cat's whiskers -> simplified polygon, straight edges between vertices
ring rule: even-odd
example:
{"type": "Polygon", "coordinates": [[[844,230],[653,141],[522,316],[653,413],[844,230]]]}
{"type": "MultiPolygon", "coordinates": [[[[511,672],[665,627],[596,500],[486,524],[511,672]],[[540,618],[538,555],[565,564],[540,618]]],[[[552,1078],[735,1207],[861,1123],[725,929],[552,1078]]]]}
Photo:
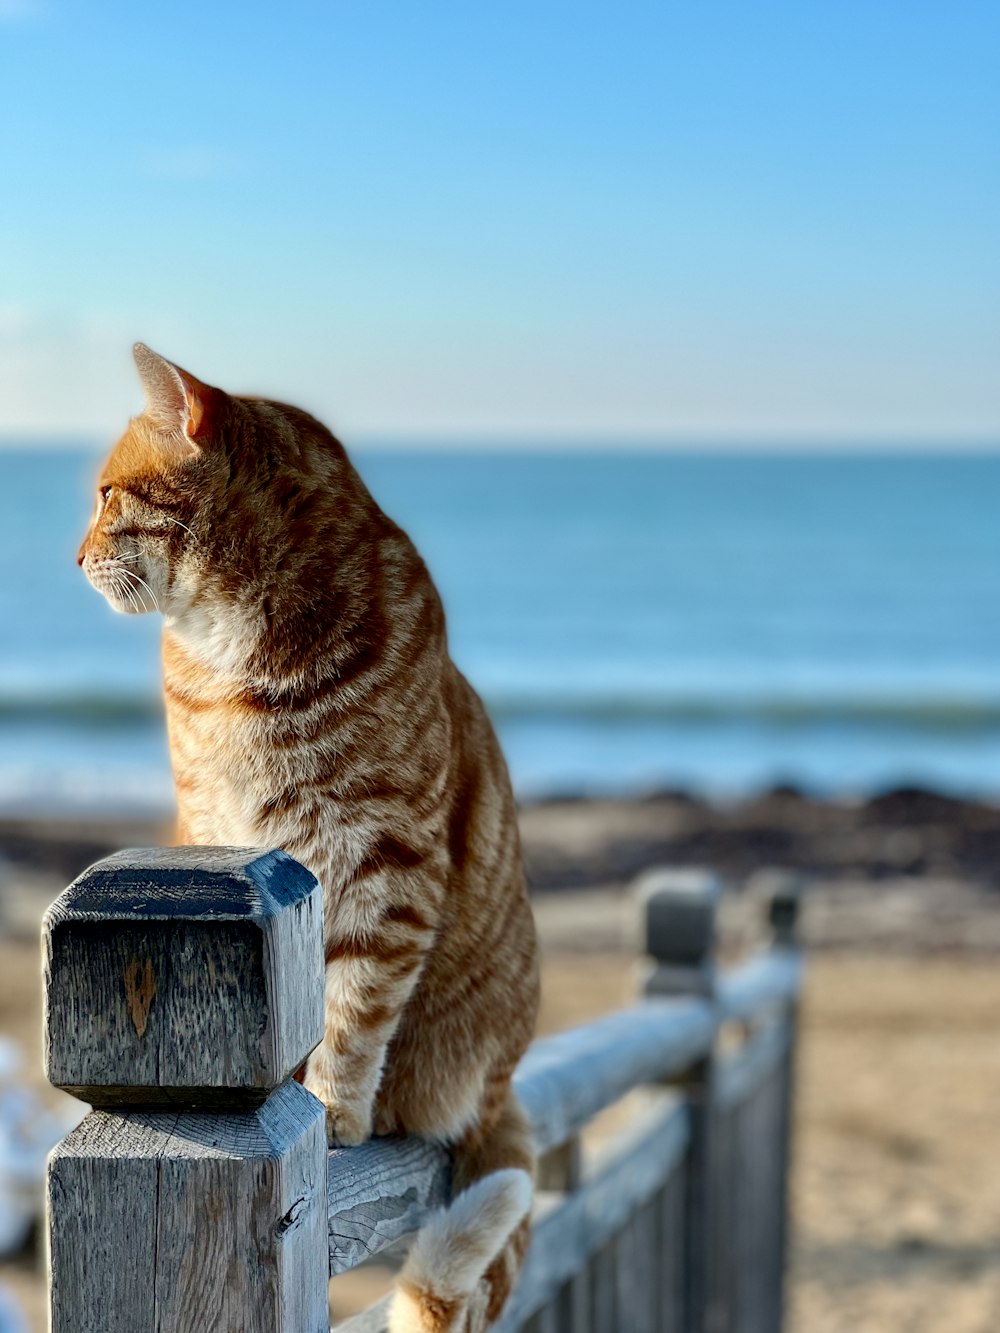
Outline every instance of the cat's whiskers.
{"type": "Polygon", "coordinates": [[[149,596],[153,604],[153,608],[159,611],[158,600],[150,586],[146,581],[133,570],[125,568],[119,572],[133,579],[145,589],[149,596]]]}
{"type": "Polygon", "coordinates": [[[128,584],[122,577],[125,571],[113,566],[111,570],[112,586],[113,590],[121,597],[128,600],[129,603],[138,614],[139,608],[128,584]]]}
{"type": "MultiPolygon", "coordinates": [[[[113,580],[113,586],[120,596],[126,597],[137,614],[142,612],[143,606],[139,603],[131,585],[127,580],[128,577],[143,582],[135,572],[124,567],[121,562],[127,559],[138,559],[138,555],[134,554],[130,556],[120,555],[111,562],[110,570],[113,580]]],[[[150,596],[152,592],[150,588],[150,596]]]]}
{"type": "Polygon", "coordinates": [[[189,527],[174,517],[169,515],[162,516],[169,522],[173,523],[185,530],[193,537],[195,537],[195,535],[189,527]]]}

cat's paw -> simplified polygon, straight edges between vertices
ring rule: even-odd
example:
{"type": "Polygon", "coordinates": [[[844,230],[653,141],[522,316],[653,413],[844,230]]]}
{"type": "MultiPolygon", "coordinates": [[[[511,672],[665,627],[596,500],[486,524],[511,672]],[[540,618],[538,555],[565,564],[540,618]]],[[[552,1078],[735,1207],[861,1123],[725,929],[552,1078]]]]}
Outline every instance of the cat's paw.
{"type": "Polygon", "coordinates": [[[373,1129],[370,1109],[348,1107],[328,1104],[326,1120],[327,1126],[327,1139],[329,1147],[346,1147],[357,1146],[369,1140],[372,1136],[373,1129]]]}
{"type": "Polygon", "coordinates": [[[325,1104],[326,1110],[327,1138],[330,1146],[356,1146],[368,1140],[372,1135],[372,1107],[349,1102],[339,1094],[322,1059],[314,1058],[307,1067],[303,1080],[304,1087],[325,1104]]]}

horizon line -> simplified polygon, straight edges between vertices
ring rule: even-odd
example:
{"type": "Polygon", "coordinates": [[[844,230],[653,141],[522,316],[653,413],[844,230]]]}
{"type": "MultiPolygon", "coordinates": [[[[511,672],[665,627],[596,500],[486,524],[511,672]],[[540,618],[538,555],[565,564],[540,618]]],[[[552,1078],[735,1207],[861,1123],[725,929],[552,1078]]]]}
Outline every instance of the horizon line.
{"type": "MultiPolygon", "coordinates": [[[[548,451],[560,453],[695,453],[766,453],[785,454],[934,453],[939,452],[1000,453],[1000,432],[924,432],[878,431],[845,433],[780,431],[653,433],[603,431],[590,433],[550,430],[497,432],[448,430],[436,431],[403,431],[365,430],[338,436],[350,452],[435,452],[548,451]]],[[[93,435],[34,431],[0,431],[0,452],[68,450],[102,452],[114,444],[93,435]]]]}

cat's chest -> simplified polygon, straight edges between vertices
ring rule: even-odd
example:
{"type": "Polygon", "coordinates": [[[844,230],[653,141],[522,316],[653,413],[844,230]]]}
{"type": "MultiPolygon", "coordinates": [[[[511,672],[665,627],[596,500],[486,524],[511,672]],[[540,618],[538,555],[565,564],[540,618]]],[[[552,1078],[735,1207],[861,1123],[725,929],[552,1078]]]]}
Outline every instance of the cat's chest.
{"type": "MultiPolygon", "coordinates": [[[[289,747],[280,725],[266,715],[244,718],[223,704],[200,710],[168,707],[168,727],[178,798],[184,821],[198,841],[234,845],[273,845],[291,848],[302,841],[305,813],[316,806],[319,779],[318,757],[302,746],[289,747]]],[[[340,841],[341,813],[334,802],[325,801],[321,819],[309,821],[313,836],[328,841],[340,841]]]]}
{"type": "Polygon", "coordinates": [[[233,679],[195,659],[171,634],[164,638],[164,681],[169,740],[182,828],[193,843],[282,847],[308,865],[328,884],[340,874],[346,875],[363,858],[371,837],[356,801],[343,805],[334,795],[342,777],[342,740],[330,716],[311,706],[282,711],[262,706],[260,693],[235,685],[233,679]]]}

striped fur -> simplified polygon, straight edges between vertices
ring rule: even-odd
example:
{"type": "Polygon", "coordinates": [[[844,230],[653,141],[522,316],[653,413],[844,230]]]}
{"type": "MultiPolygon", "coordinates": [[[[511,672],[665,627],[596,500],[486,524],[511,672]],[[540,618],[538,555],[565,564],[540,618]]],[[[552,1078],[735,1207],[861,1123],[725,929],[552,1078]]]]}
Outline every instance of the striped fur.
{"type": "Polygon", "coordinates": [[[149,403],[145,413],[131,422],[101,472],[96,508],[78,558],[88,577],[118,611],[162,611],[164,687],[182,843],[280,846],[311,868],[324,888],[327,968],[325,1038],[308,1062],[303,1081],[327,1105],[330,1142],[355,1145],[375,1133],[410,1132],[455,1145],[456,1185],[475,1190],[422,1232],[403,1276],[393,1318],[396,1333],[439,1333],[482,1327],[499,1313],[524,1251],[533,1160],[529,1134],[511,1090],[510,1076],[532,1033],[538,1003],[534,927],[524,887],[513,799],[504,761],[481,702],[449,659],[442,603],[410,539],[377,507],[340,445],[321,424],[297,408],[211,389],[140,345],[135,354],[149,403]]]}

